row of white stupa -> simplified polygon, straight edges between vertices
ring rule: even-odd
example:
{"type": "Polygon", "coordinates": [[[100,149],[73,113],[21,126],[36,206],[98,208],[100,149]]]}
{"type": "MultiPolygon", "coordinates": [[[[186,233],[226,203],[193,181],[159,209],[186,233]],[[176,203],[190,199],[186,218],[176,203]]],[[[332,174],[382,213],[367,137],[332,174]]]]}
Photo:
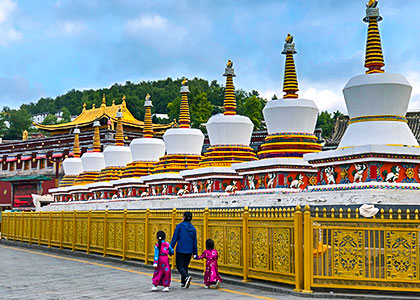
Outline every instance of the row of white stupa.
{"type": "MultiPolygon", "coordinates": [[[[404,119],[408,108],[412,88],[403,75],[380,71],[356,76],[350,79],[343,91],[349,115],[351,121],[339,145],[336,150],[305,154],[303,159],[272,158],[243,163],[254,167],[270,165],[308,165],[308,160],[315,167],[322,167],[327,164],[326,160],[331,158],[344,157],[350,158],[355,155],[373,154],[388,154],[397,155],[409,155],[417,157],[406,161],[419,164],[420,151],[419,144],[404,119]]],[[[180,154],[201,155],[204,136],[200,130],[189,128],[173,128],[166,131],[162,140],[155,138],[145,138],[135,139],[131,142],[130,147],[112,146],[107,147],[103,153],[85,153],[81,159],[73,158],[66,159],[63,164],[65,175],[76,175],[84,171],[99,171],[104,168],[114,166],[123,167],[131,161],[158,161],[160,157],[164,155],[166,148],[166,154],[180,154]]],[[[318,111],[317,107],[312,100],[302,99],[279,99],[269,101],[263,111],[269,135],[277,133],[305,133],[312,134],[315,128],[318,111]]],[[[253,124],[248,117],[236,115],[228,115],[218,114],[210,118],[206,125],[211,145],[249,145],[253,128],[253,124]]],[[[379,12],[376,6],[366,8],[368,21],[380,19],[379,12]]],[[[149,177],[181,176],[177,174],[170,174],[165,173],[146,176],[140,180],[145,180],[149,177]]],[[[379,43],[374,35],[368,32],[368,43],[379,43]]],[[[205,172],[197,169],[180,172],[184,173],[205,172]]],[[[286,40],[285,49],[292,44],[286,40]]],[[[183,86],[180,92],[184,91],[189,87],[183,86]]],[[[94,183],[90,186],[97,186],[102,183],[94,183]]],[[[232,173],[236,165],[232,164],[232,173]]],[[[145,105],[152,105],[147,100],[145,105]]]]}

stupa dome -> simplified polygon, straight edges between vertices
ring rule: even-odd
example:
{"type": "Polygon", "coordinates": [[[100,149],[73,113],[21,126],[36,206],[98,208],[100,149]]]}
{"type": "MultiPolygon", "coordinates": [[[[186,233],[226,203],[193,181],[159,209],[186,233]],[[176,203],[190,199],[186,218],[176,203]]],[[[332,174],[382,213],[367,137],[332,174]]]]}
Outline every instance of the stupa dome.
{"type": "Polygon", "coordinates": [[[232,144],[249,145],[254,125],[248,117],[240,115],[225,115],[220,113],[211,117],[208,121],[206,125],[211,145],[227,145],[232,144]]]}
{"type": "Polygon", "coordinates": [[[69,157],[64,160],[62,164],[63,166],[65,176],[66,175],[78,175],[83,172],[83,168],[82,161],[80,157],[79,137],[80,131],[77,127],[74,130],[74,142],[73,153],[73,157],[69,157]]]}
{"type": "MultiPolygon", "coordinates": [[[[123,116],[120,108],[116,115],[117,120],[116,141],[116,146],[110,146],[106,147],[103,153],[105,161],[105,167],[123,167],[128,163],[132,162],[132,156],[131,152],[130,147],[124,145],[123,126],[121,120],[123,116]]],[[[122,100],[125,101],[125,95],[122,100]]]]}
{"type": "Polygon", "coordinates": [[[158,161],[165,153],[165,144],[163,140],[157,138],[153,138],[153,132],[151,111],[152,103],[150,99],[150,95],[147,94],[144,106],[145,106],[145,119],[144,138],[139,138],[133,139],[130,144],[133,161],[158,161]]]}
{"type": "Polygon", "coordinates": [[[314,132],[319,111],[314,101],[305,99],[281,99],[271,100],[268,102],[263,110],[264,120],[265,118],[268,134],[292,132],[307,133],[312,133],[314,132]]]}

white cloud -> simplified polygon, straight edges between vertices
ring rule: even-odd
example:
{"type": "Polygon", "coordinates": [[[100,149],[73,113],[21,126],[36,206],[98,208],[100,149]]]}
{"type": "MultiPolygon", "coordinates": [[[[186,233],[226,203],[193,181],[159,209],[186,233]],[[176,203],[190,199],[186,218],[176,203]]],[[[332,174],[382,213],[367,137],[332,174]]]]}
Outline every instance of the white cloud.
{"type": "Polygon", "coordinates": [[[130,38],[137,40],[162,52],[176,52],[180,50],[184,47],[183,43],[187,35],[186,30],[182,27],[159,15],[143,15],[134,19],[128,20],[125,26],[125,34],[130,38]]]}
{"type": "Polygon", "coordinates": [[[21,40],[22,36],[21,32],[16,29],[15,28],[13,23],[14,19],[14,15],[16,10],[16,3],[10,0],[0,0],[0,37],[1,35],[0,44],[2,46],[6,46],[13,42],[21,40]]]}
{"type": "Polygon", "coordinates": [[[8,21],[10,17],[14,12],[16,8],[16,3],[10,0],[4,0],[0,1],[0,23],[4,23],[8,21]]]}
{"type": "Polygon", "coordinates": [[[127,23],[126,28],[130,33],[137,34],[139,31],[144,30],[167,30],[169,24],[168,20],[158,15],[155,15],[151,16],[140,16],[139,18],[130,20],[127,23]]]}
{"type": "MultiPolygon", "coordinates": [[[[345,82],[315,82],[309,81],[303,80],[305,81],[299,81],[299,98],[313,100],[317,106],[320,111],[326,111],[333,112],[338,110],[346,114],[347,110],[342,92],[345,82]]],[[[261,91],[261,96],[266,99],[270,100],[275,93],[278,98],[282,98],[283,94],[282,89],[280,88],[278,89],[268,89],[261,91]]]]}
{"type": "Polygon", "coordinates": [[[52,37],[58,37],[64,35],[77,35],[81,33],[86,29],[86,25],[84,22],[78,21],[60,21],[46,31],[47,34],[52,37]]]}

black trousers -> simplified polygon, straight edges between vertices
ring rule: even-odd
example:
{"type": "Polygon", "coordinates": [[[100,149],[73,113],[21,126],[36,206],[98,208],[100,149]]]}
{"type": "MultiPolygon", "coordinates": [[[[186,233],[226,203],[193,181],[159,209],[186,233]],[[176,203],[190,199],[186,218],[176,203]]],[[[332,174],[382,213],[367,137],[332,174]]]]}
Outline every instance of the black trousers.
{"type": "Polygon", "coordinates": [[[181,275],[181,284],[185,284],[185,281],[188,276],[189,276],[188,272],[188,268],[192,255],[191,253],[178,253],[177,251],[176,256],[176,266],[178,271],[181,275]]]}

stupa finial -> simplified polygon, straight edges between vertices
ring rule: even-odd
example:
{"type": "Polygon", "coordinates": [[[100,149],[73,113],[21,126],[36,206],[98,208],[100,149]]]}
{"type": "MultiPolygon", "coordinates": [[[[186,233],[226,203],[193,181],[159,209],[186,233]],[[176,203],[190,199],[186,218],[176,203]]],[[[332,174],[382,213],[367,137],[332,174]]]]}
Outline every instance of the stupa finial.
{"type": "Polygon", "coordinates": [[[95,119],[94,123],[93,124],[94,131],[93,144],[93,152],[99,152],[101,151],[100,136],[100,132],[99,130],[100,124],[98,120],[99,119],[95,119]]]}
{"type": "Polygon", "coordinates": [[[236,76],[234,72],[233,66],[233,62],[229,59],[226,66],[225,71],[226,72],[222,75],[226,77],[226,83],[224,99],[224,115],[236,115],[236,107],[235,88],[233,82],[233,77],[235,77],[236,76]]]}
{"type": "Polygon", "coordinates": [[[297,53],[295,50],[295,45],[293,42],[293,35],[292,37],[289,32],[285,40],[284,49],[281,53],[286,55],[285,67],[284,76],[283,90],[284,94],[283,98],[298,98],[297,92],[299,91],[295,65],[293,55],[297,53]]]}
{"type": "Polygon", "coordinates": [[[81,151],[80,150],[80,146],[79,139],[80,129],[76,126],[73,132],[74,134],[74,138],[73,153],[73,157],[76,158],[80,158],[81,151]]]}
{"type": "Polygon", "coordinates": [[[122,120],[123,114],[120,107],[117,112],[116,115],[117,120],[116,137],[116,146],[124,146],[124,140],[123,127],[122,120]]]}
{"type": "Polygon", "coordinates": [[[188,86],[188,81],[185,77],[182,82],[182,85],[180,90],[181,96],[180,112],[179,121],[179,127],[182,128],[190,128],[190,116],[188,98],[188,93],[190,93],[188,86]]]}
{"type": "Polygon", "coordinates": [[[101,107],[106,107],[106,103],[105,92],[103,95],[101,107]]]}
{"type": "Polygon", "coordinates": [[[366,10],[366,15],[363,21],[369,24],[368,29],[366,49],[365,62],[364,66],[367,68],[366,74],[379,73],[383,73],[382,67],[383,68],[385,64],[384,62],[379,31],[378,22],[382,20],[382,18],[379,13],[378,0],[369,0],[366,10]]]}
{"type": "Polygon", "coordinates": [[[145,108],[144,127],[144,135],[142,135],[146,138],[152,138],[153,136],[153,132],[152,117],[151,112],[152,102],[150,98],[151,98],[149,94],[147,94],[145,100],[145,105],[144,103],[145,108]]]}

